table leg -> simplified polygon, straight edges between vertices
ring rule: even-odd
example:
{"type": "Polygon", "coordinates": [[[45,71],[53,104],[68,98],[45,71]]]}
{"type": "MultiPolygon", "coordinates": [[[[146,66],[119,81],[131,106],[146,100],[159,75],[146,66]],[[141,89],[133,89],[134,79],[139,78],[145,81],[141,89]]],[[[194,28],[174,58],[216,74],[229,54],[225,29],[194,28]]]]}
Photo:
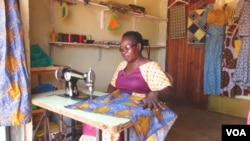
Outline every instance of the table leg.
{"type": "Polygon", "coordinates": [[[33,138],[32,140],[34,141],[35,139],[36,134],[42,122],[43,122],[44,126],[44,137],[45,141],[49,140],[48,139],[47,137],[49,134],[49,139],[50,141],[52,140],[50,135],[50,131],[49,118],[50,114],[49,111],[45,110],[44,111],[41,118],[34,131],[33,132],[33,138]]]}
{"type": "Polygon", "coordinates": [[[102,141],[102,130],[96,128],[96,141],[102,141]]]}
{"type": "Polygon", "coordinates": [[[46,112],[44,111],[41,118],[38,123],[33,132],[33,139],[32,140],[34,141],[35,139],[36,134],[42,122],[45,120],[46,116],[46,112]]]}
{"type": "Polygon", "coordinates": [[[117,134],[111,134],[110,139],[110,141],[117,141],[119,138],[120,134],[119,133],[117,134]]]}
{"type": "Polygon", "coordinates": [[[117,141],[119,139],[120,133],[111,133],[104,131],[102,131],[102,141],[117,141]]]}
{"type": "Polygon", "coordinates": [[[124,130],[124,141],[129,141],[129,128],[128,128],[124,130]]]}
{"type": "Polygon", "coordinates": [[[46,124],[45,122],[46,126],[44,129],[45,129],[44,132],[46,137],[46,141],[48,136],[49,140],[50,141],[52,141],[51,134],[50,126],[49,117],[49,113],[46,109],[45,112],[46,110],[46,116],[47,114],[45,121],[46,119],[46,124]]]}
{"type": "Polygon", "coordinates": [[[71,130],[72,138],[74,141],[76,137],[76,131],[75,127],[76,129],[76,124],[74,119],[71,119],[71,128],[72,132],[71,130]]]}

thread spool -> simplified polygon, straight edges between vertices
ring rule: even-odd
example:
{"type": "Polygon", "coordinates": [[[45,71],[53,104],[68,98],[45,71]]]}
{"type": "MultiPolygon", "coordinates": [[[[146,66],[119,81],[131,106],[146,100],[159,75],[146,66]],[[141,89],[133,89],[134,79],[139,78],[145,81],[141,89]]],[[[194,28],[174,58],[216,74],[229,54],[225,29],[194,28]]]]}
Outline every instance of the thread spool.
{"type": "Polygon", "coordinates": [[[63,35],[64,37],[63,33],[58,33],[57,38],[58,43],[59,42],[63,42],[64,38],[63,35]]]}
{"type": "Polygon", "coordinates": [[[83,35],[78,35],[78,43],[83,43],[83,35]]]}
{"type": "Polygon", "coordinates": [[[67,42],[72,42],[72,35],[71,34],[67,34],[66,37],[67,41],[66,39],[67,42]]]}

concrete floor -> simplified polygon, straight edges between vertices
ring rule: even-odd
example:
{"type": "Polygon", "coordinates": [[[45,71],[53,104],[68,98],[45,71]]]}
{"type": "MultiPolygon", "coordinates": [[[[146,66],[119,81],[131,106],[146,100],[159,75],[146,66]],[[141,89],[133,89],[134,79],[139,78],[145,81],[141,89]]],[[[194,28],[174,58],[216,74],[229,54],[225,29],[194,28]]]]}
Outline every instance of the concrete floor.
{"type": "Polygon", "coordinates": [[[165,141],[186,141],[184,140],[193,141],[221,141],[221,130],[222,124],[246,124],[246,118],[237,117],[210,111],[199,109],[184,105],[180,104],[172,104],[172,103],[168,106],[179,116],[170,130],[167,137],[165,141]]]}

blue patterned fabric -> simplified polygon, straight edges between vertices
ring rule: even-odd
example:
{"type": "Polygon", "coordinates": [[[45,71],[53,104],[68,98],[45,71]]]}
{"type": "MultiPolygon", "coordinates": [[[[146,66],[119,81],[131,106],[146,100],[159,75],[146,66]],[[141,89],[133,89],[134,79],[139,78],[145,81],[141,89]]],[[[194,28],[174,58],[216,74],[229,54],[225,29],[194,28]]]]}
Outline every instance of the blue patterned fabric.
{"type": "Polygon", "coordinates": [[[238,32],[238,36],[242,37],[241,38],[242,43],[238,59],[233,79],[236,83],[237,84],[246,87],[250,87],[250,9],[250,1],[248,0],[239,0],[237,6],[235,16],[239,18],[239,24],[240,24],[238,32]]]}
{"type": "MultiPolygon", "coordinates": [[[[204,94],[220,95],[221,81],[222,60],[222,51],[224,46],[225,30],[226,29],[224,25],[211,24],[207,24],[206,40],[205,45],[204,69],[204,94]]],[[[208,12],[213,9],[213,5],[212,4],[208,4],[205,9],[204,13],[201,20],[200,19],[200,23],[203,27],[206,24],[208,12]]]]}
{"type": "Polygon", "coordinates": [[[138,100],[137,96],[130,95],[126,93],[121,93],[118,95],[108,94],[97,98],[93,100],[82,101],[75,103],[76,104],[66,106],[67,108],[76,109],[92,112],[105,114],[120,117],[128,118],[132,120],[134,124],[134,128],[130,133],[130,137],[128,137],[132,140],[140,140],[144,141],[145,140],[150,136],[154,134],[160,129],[165,128],[166,130],[161,134],[157,134],[154,138],[158,141],[163,141],[174,122],[176,120],[177,116],[172,110],[168,108],[165,110],[160,111],[154,110],[147,110],[142,109],[142,105],[138,104],[137,104],[133,101],[138,100]],[[164,135],[164,137],[161,136],[164,135]]]}
{"type": "Polygon", "coordinates": [[[28,89],[29,85],[29,78],[25,58],[25,51],[24,46],[22,25],[19,13],[17,1],[15,0],[0,0],[0,18],[1,16],[0,25],[0,47],[1,45],[0,54],[0,74],[1,78],[0,85],[0,126],[15,126],[27,123],[31,121],[31,105],[30,101],[31,101],[28,89]]]}
{"type": "Polygon", "coordinates": [[[222,67],[221,69],[222,63],[222,53],[224,38],[225,27],[220,25],[209,25],[207,29],[208,29],[207,32],[211,33],[209,34],[211,35],[206,37],[205,49],[205,53],[204,72],[204,93],[207,94],[220,95],[221,81],[221,73],[222,67]]]}

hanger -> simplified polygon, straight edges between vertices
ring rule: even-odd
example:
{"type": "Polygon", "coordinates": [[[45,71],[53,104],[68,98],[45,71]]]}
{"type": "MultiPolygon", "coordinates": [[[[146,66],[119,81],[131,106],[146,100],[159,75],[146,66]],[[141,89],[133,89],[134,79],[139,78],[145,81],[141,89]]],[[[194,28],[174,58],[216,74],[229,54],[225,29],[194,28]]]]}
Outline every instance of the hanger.
{"type": "Polygon", "coordinates": [[[184,0],[175,0],[173,3],[168,6],[168,9],[174,5],[178,2],[181,2],[185,4],[189,4],[190,3],[184,0]]]}

